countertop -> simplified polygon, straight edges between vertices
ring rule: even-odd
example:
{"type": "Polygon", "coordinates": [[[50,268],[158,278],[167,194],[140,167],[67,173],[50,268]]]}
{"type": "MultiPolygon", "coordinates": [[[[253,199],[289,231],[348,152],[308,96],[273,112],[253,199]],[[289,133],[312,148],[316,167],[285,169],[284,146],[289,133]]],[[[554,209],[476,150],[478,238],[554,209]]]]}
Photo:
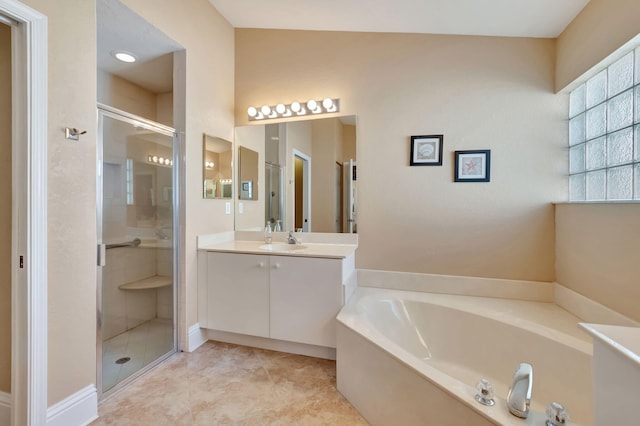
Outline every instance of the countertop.
{"type": "Polygon", "coordinates": [[[358,246],[358,236],[353,234],[307,233],[296,233],[296,238],[301,239],[301,245],[286,244],[287,233],[273,233],[273,241],[271,245],[265,244],[263,232],[245,231],[236,231],[198,236],[198,250],[218,252],[288,256],[301,257],[310,257],[343,259],[353,255],[358,246]]]}

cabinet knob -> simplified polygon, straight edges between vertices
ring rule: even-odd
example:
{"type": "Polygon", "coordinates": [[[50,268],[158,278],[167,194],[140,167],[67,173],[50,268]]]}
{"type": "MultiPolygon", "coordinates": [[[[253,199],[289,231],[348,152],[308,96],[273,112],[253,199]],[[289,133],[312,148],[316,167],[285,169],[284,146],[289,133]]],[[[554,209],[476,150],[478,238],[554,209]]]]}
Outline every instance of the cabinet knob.
{"type": "Polygon", "coordinates": [[[279,263],[275,263],[277,264],[273,265],[273,268],[276,269],[280,269],[280,265],[281,266],[279,263]]]}
{"type": "Polygon", "coordinates": [[[258,265],[259,268],[264,268],[265,266],[265,262],[259,262],[258,265]]]}

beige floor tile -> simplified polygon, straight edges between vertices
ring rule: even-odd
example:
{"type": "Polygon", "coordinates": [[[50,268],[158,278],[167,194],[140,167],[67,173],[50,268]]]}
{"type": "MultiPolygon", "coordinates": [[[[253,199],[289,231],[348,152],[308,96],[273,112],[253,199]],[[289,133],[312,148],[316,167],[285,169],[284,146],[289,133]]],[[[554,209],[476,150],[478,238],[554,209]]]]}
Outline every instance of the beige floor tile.
{"type": "Polygon", "coordinates": [[[367,423],[336,389],[335,362],[326,360],[210,341],[193,353],[181,353],[174,356],[143,377],[101,403],[99,407],[100,418],[93,422],[92,426],[113,425],[159,426],[168,425],[202,426],[219,425],[314,425],[367,425],[367,423]]]}

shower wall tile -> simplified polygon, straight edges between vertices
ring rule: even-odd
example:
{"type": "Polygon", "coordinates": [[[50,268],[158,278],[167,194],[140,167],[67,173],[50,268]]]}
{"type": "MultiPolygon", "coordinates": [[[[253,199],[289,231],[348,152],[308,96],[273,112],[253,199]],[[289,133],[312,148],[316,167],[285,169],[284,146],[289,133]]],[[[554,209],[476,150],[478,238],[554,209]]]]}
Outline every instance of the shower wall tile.
{"type": "Polygon", "coordinates": [[[157,317],[164,319],[173,319],[173,291],[172,287],[162,287],[157,290],[157,317]]]}
{"type": "Polygon", "coordinates": [[[148,289],[150,290],[126,291],[126,298],[125,302],[126,310],[126,321],[127,329],[133,328],[156,317],[157,299],[157,289],[148,289]]]}

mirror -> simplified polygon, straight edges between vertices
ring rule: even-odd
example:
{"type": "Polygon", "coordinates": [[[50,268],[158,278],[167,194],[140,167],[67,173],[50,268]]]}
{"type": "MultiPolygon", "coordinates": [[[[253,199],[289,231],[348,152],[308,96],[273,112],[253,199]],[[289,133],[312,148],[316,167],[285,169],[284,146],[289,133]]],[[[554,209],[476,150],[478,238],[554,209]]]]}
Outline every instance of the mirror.
{"type": "Polygon", "coordinates": [[[204,134],[203,137],[203,198],[208,199],[232,198],[232,155],[233,151],[231,142],[220,138],[204,134]]]}
{"type": "Polygon", "coordinates": [[[240,145],[238,154],[239,156],[238,162],[239,166],[239,199],[244,200],[258,200],[258,194],[259,158],[258,152],[252,150],[240,145]]]}
{"type": "Polygon", "coordinates": [[[257,182],[240,173],[240,196],[236,201],[235,230],[261,230],[268,221],[275,227],[279,220],[282,231],[301,229],[306,232],[357,232],[356,213],[356,116],[347,116],[236,127],[235,142],[239,149],[240,172],[244,167],[243,152],[252,151],[253,176],[258,176],[257,182]],[[242,193],[250,188],[242,188],[242,180],[252,180],[252,193],[254,202],[245,202],[242,193]]]}

